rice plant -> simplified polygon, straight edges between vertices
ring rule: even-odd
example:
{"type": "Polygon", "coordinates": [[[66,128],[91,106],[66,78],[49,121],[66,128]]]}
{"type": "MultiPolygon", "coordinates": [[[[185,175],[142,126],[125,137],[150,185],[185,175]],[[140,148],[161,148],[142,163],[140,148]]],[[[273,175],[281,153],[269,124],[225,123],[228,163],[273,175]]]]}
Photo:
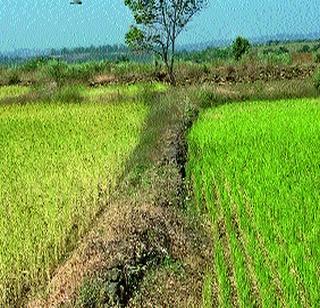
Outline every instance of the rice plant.
{"type": "Polygon", "coordinates": [[[299,99],[293,100],[236,103],[213,108],[203,112],[193,127],[188,137],[189,147],[188,177],[193,188],[195,205],[199,210],[208,212],[212,220],[215,249],[215,264],[223,302],[238,303],[242,306],[261,304],[266,307],[282,305],[289,306],[317,306],[320,300],[320,284],[319,280],[320,258],[320,194],[320,99],[299,99]]]}
{"type": "Polygon", "coordinates": [[[29,87],[23,86],[3,86],[1,87],[0,88],[0,100],[5,98],[12,97],[17,97],[21,95],[29,93],[30,89],[29,87]]]}

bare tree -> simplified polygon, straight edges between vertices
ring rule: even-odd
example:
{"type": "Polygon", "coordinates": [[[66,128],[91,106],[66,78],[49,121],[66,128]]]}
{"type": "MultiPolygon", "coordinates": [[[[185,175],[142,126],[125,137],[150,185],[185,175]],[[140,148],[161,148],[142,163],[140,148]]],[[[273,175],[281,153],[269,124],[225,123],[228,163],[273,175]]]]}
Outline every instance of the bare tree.
{"type": "Polygon", "coordinates": [[[186,26],[197,13],[207,6],[208,0],[124,0],[126,5],[133,13],[135,24],[131,26],[126,36],[126,42],[128,46],[136,50],[150,51],[160,56],[164,63],[171,83],[175,84],[176,81],[174,71],[174,67],[176,48],[176,39],[186,26]]]}

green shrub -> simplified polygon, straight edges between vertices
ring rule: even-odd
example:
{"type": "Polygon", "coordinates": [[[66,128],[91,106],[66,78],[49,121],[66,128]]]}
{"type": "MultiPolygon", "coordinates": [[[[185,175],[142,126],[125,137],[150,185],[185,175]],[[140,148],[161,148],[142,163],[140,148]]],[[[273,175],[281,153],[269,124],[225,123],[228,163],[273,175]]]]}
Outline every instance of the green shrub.
{"type": "Polygon", "coordinates": [[[108,62],[87,62],[85,63],[69,64],[66,73],[68,80],[78,81],[83,82],[85,82],[92,78],[96,74],[100,74],[107,70],[109,66],[110,66],[108,62]]]}
{"type": "Polygon", "coordinates": [[[82,102],[84,98],[81,94],[81,88],[80,88],[76,86],[66,86],[61,88],[60,88],[52,95],[51,99],[55,102],[60,101],[58,102],[73,103],[80,103],[82,102]]]}
{"type": "Polygon", "coordinates": [[[21,82],[19,74],[17,70],[15,68],[14,70],[10,70],[8,73],[7,81],[8,85],[16,85],[20,83],[21,82]]]}
{"type": "Polygon", "coordinates": [[[247,64],[245,63],[250,64],[257,63],[259,59],[259,55],[257,50],[255,49],[251,49],[242,56],[240,63],[247,64]]]}
{"type": "Polygon", "coordinates": [[[314,58],[315,63],[320,63],[320,53],[319,53],[315,55],[314,58]]]}
{"type": "Polygon", "coordinates": [[[57,60],[50,60],[44,68],[44,74],[51,79],[56,82],[58,86],[62,86],[65,81],[66,81],[67,77],[68,66],[65,62],[57,60]]]}
{"type": "Polygon", "coordinates": [[[105,304],[106,298],[107,300],[108,286],[100,279],[96,279],[92,281],[90,280],[86,280],[80,289],[79,295],[77,299],[77,307],[101,307],[105,304]]]}
{"type": "Polygon", "coordinates": [[[320,70],[317,70],[314,76],[314,85],[318,91],[319,89],[320,91],[320,70]]]}
{"type": "Polygon", "coordinates": [[[234,42],[233,41],[232,48],[233,54],[236,61],[239,61],[242,57],[245,54],[251,49],[251,45],[249,41],[245,38],[238,36],[234,42]]]}
{"type": "Polygon", "coordinates": [[[284,46],[280,46],[276,51],[276,54],[281,55],[282,54],[289,53],[289,50],[285,47],[284,46]]]}
{"type": "Polygon", "coordinates": [[[124,55],[119,55],[121,56],[117,56],[115,61],[116,65],[118,63],[125,62],[127,62],[125,63],[130,62],[130,60],[128,56],[124,55]]]}
{"type": "Polygon", "coordinates": [[[299,49],[299,52],[306,53],[306,52],[310,52],[311,51],[311,47],[308,45],[303,45],[301,49],[299,49]]]}
{"type": "Polygon", "coordinates": [[[292,57],[290,53],[283,53],[279,54],[275,53],[271,53],[267,54],[263,54],[259,56],[260,60],[265,63],[271,65],[284,64],[288,65],[292,64],[292,57]]]}
{"type": "Polygon", "coordinates": [[[33,58],[25,62],[21,67],[23,71],[28,72],[33,72],[40,68],[46,64],[48,63],[49,59],[45,57],[40,57],[36,58],[33,58]]]}
{"type": "Polygon", "coordinates": [[[270,48],[267,48],[265,49],[261,52],[265,55],[267,55],[267,54],[275,52],[274,49],[270,48]]]}
{"type": "Polygon", "coordinates": [[[215,106],[225,102],[229,100],[228,99],[227,96],[222,95],[216,92],[206,89],[201,89],[198,93],[197,101],[198,101],[201,108],[207,108],[215,106]]]}
{"type": "Polygon", "coordinates": [[[312,49],[313,52],[317,52],[320,48],[320,43],[319,43],[315,45],[312,49]]]}

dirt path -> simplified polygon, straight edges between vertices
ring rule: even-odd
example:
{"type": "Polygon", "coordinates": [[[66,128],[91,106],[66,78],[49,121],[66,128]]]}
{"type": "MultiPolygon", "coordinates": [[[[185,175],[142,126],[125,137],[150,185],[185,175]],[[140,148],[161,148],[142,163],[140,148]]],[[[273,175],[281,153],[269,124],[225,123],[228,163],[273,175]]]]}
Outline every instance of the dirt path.
{"type": "Polygon", "coordinates": [[[57,269],[47,288],[45,296],[30,299],[28,303],[29,307],[86,306],[96,306],[103,305],[119,307],[201,307],[203,280],[206,272],[212,262],[211,230],[206,221],[186,213],[183,207],[185,194],[183,180],[185,173],[184,168],[186,149],[184,137],[188,123],[192,123],[185,111],[184,92],[176,97],[161,95],[154,97],[149,93],[147,97],[151,110],[140,143],[128,164],[126,171],[117,190],[110,199],[89,233],[69,259],[57,269]],[[176,99],[178,103],[172,103],[171,99],[176,99]]]}

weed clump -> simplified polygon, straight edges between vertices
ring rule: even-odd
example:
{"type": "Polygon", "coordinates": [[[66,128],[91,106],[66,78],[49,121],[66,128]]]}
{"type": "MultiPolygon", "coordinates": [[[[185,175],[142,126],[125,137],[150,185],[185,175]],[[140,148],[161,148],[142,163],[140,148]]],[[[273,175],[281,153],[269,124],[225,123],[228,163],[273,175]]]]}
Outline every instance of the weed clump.
{"type": "Polygon", "coordinates": [[[75,103],[79,103],[83,102],[84,98],[81,94],[81,90],[79,87],[71,86],[68,86],[58,89],[51,98],[52,101],[56,102],[75,103]]]}
{"type": "Polygon", "coordinates": [[[11,85],[16,85],[20,83],[21,82],[18,74],[16,71],[12,71],[9,75],[8,80],[8,84],[11,85]]]}

